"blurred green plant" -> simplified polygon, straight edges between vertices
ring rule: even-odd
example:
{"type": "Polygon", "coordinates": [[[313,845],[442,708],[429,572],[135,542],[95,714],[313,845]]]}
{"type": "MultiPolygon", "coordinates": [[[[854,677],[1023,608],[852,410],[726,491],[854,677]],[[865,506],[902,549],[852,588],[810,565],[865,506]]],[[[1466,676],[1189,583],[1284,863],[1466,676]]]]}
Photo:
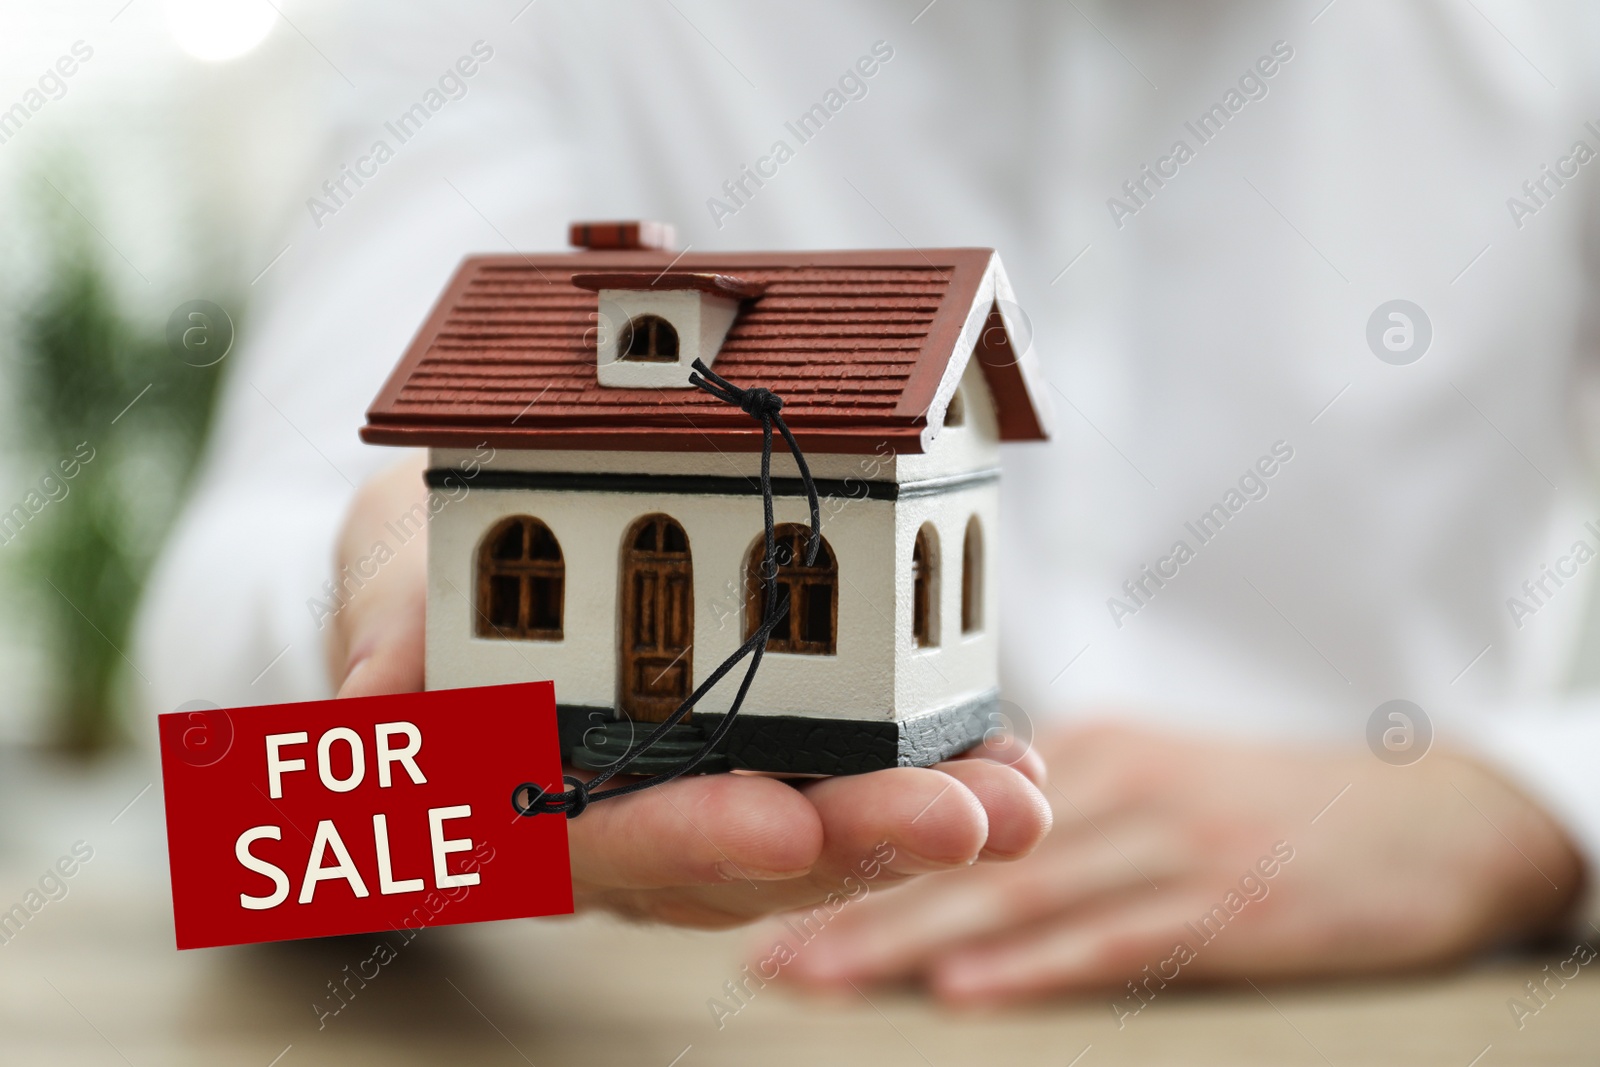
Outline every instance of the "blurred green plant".
{"type": "Polygon", "coordinates": [[[40,635],[52,658],[52,730],[59,745],[87,753],[115,742],[119,684],[126,676],[143,685],[127,652],[141,588],[185,493],[210,422],[223,365],[195,366],[170,349],[163,324],[139,320],[122,307],[109,277],[106,242],[55,186],[41,184],[36,193],[44,257],[39,286],[20,315],[13,383],[18,409],[21,453],[36,471],[17,500],[0,502],[0,524],[27,516],[21,529],[0,525],[15,576],[42,613],[40,635]]]}

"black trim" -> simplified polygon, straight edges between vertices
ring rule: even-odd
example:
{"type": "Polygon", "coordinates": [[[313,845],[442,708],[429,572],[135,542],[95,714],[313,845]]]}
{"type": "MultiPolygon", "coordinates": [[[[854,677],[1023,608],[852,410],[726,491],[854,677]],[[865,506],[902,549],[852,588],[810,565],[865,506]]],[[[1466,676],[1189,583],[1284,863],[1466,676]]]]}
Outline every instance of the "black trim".
{"type": "Polygon", "coordinates": [[[558,738],[564,764],[569,761],[570,752],[585,745],[585,734],[616,718],[615,710],[608,706],[557,705],[558,738]]]}
{"type": "MultiPolygon", "coordinates": [[[[831,775],[862,773],[898,766],[929,766],[978,745],[990,726],[998,695],[994,690],[969,700],[903,720],[866,720],[783,715],[742,714],[737,718],[719,750],[732,768],[782,773],[831,775]]],[[[617,718],[616,711],[608,707],[560,705],[557,710],[563,761],[570,761],[572,752],[583,746],[585,733],[617,718]]],[[[719,714],[693,714],[693,721],[709,732],[723,717],[719,714]]],[[[639,724],[639,729],[647,733],[649,724],[639,724]]]]}
{"type": "MultiPolygon", "coordinates": [[[[712,495],[761,495],[761,487],[758,477],[695,475],[650,475],[606,473],[551,472],[481,469],[474,475],[457,468],[430,468],[425,475],[430,488],[452,488],[458,485],[494,490],[548,490],[553,491],[712,495]]],[[[833,498],[892,500],[943,492],[998,481],[1001,472],[991,469],[906,483],[848,477],[844,479],[815,479],[818,496],[833,498]]],[[[795,497],[806,495],[801,478],[772,478],[773,495],[795,497]]]]}

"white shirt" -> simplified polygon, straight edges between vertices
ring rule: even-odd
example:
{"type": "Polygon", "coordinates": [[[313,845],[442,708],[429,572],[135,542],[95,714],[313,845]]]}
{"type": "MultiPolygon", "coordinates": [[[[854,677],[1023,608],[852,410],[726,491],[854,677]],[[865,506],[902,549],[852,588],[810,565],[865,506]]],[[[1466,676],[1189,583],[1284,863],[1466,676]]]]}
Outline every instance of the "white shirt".
{"type": "Polygon", "coordinates": [[[1006,695],[1035,718],[1126,712],[1188,729],[1363,745],[1373,711],[1392,698],[1418,703],[1440,742],[1478,750],[1555,812],[1592,862],[1600,855],[1600,709],[1586,624],[1598,563],[1577,563],[1575,542],[1600,550],[1600,519],[1585,447],[1594,335],[1582,311],[1596,284],[1591,237],[1600,172],[1574,145],[1600,152],[1594,14],[1576,5],[1157,3],[998,4],[816,2],[756,7],[684,0],[662,4],[439,4],[415,13],[372,2],[307,14],[298,24],[342,73],[296,65],[310,169],[282,174],[286,217],[239,346],[201,483],[166,552],[143,612],[137,651],[155,713],[199,697],[226,705],[316,698],[329,692],[310,600],[331,574],[332,539],[355,484],[400,456],[357,441],[364,411],[463,253],[562,248],[571,218],[669,219],[696,250],[981,245],[999,249],[1030,321],[1058,416],[1052,443],[1008,447],[999,558],[1006,695]],[[1366,338],[1374,311],[1397,298],[1421,306],[1433,334],[1424,356],[1404,366],[1381,360],[1366,338]],[[403,143],[388,128],[480,42],[493,53],[403,143]],[[722,188],[784,139],[793,151],[775,175],[734,202],[722,188]],[[804,144],[785,126],[834,90],[840,107],[804,144]],[[880,41],[893,53],[860,82],[840,80],[880,41]],[[1205,542],[1187,526],[1221,502],[1229,519],[1205,542]],[[334,199],[321,188],[344,164],[369,174],[334,199]],[[1277,449],[1272,476],[1239,482],[1277,449]],[[382,139],[393,157],[362,162],[382,139]]]}

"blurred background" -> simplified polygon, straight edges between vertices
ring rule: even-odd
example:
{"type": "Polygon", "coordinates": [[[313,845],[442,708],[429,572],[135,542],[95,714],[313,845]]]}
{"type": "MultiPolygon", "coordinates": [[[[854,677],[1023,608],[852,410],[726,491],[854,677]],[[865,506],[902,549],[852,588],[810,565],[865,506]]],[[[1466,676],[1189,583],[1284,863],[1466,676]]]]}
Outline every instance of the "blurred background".
{"type": "MultiPolygon", "coordinates": [[[[235,326],[246,320],[252,270],[243,263],[268,236],[251,228],[284,213],[270,210],[297,141],[282,130],[222,119],[251,96],[250,112],[270,124],[275,100],[292,122],[295,63],[272,10],[259,4],[141,2],[133,5],[7,4],[0,57],[11,98],[26,108],[43,99],[36,111],[12,111],[0,149],[0,272],[6,445],[0,498],[24,511],[3,532],[0,572],[6,585],[0,651],[9,684],[0,695],[0,738],[9,743],[70,751],[86,757],[116,747],[126,736],[116,714],[139,675],[124,656],[139,591],[188,484],[226,365],[168,343],[168,321],[183,303],[203,298],[226,310],[235,326]],[[58,465],[81,446],[90,459],[67,479],[58,465]],[[70,76],[60,77],[57,62],[75,51],[81,58],[70,76]],[[259,93],[262,78],[278,83],[270,98],[259,93]]],[[[232,332],[219,323],[213,350],[232,332]]]]}

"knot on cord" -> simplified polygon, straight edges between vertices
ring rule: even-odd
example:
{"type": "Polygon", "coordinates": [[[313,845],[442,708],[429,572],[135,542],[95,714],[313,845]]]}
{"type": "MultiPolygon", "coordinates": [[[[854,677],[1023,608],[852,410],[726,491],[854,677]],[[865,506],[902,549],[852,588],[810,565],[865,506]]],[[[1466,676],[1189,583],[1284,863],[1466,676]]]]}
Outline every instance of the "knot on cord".
{"type": "Polygon", "coordinates": [[[764,387],[756,387],[742,390],[742,395],[739,400],[739,407],[754,418],[763,419],[777,415],[783,407],[784,403],[781,397],[764,387]]]}
{"type": "Polygon", "coordinates": [[[692,364],[694,372],[689,377],[690,384],[727,403],[737,407],[752,417],[766,424],[778,418],[783,406],[783,399],[765,387],[742,388],[731,383],[712,372],[702,360],[696,359],[692,364]]]}
{"type": "Polygon", "coordinates": [[[517,786],[512,795],[513,806],[519,815],[528,816],[540,814],[565,812],[569,819],[576,817],[586,809],[591,799],[587,782],[570,775],[564,775],[563,782],[571,787],[567,792],[551,793],[535,783],[529,782],[517,786]],[[529,797],[526,804],[518,800],[525,790],[529,797]]]}

